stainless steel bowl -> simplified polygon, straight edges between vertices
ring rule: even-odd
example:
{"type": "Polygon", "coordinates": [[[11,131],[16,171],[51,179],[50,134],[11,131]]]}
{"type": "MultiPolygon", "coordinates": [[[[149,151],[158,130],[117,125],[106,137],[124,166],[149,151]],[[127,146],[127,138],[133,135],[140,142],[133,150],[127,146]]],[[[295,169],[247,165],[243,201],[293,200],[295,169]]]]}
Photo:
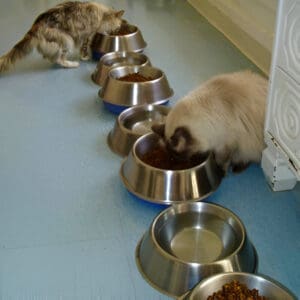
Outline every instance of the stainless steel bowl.
{"type": "Polygon", "coordinates": [[[121,166],[120,173],[121,179],[127,190],[139,198],[150,202],[167,205],[187,201],[197,201],[207,197],[216,190],[222,180],[223,172],[218,168],[212,155],[210,154],[198,165],[192,168],[179,170],[170,170],[155,168],[145,163],[141,158],[147,152],[155,147],[160,142],[160,138],[155,133],[149,133],[139,138],[134,144],[128,156],[123,162],[121,166]]]}
{"type": "Polygon", "coordinates": [[[119,113],[129,107],[145,104],[164,104],[168,103],[169,99],[173,94],[173,90],[170,88],[169,83],[164,72],[157,68],[148,66],[121,66],[113,68],[109,71],[107,79],[103,87],[99,91],[99,97],[102,98],[104,104],[107,109],[114,113],[119,113]],[[150,77],[151,80],[143,82],[138,82],[120,81],[118,78],[134,73],[138,73],[146,77],[150,77]]]}
{"type": "Polygon", "coordinates": [[[215,275],[203,280],[192,289],[192,291],[188,292],[186,296],[182,297],[182,299],[187,300],[191,300],[206,299],[215,292],[219,291],[224,284],[232,282],[234,280],[246,285],[250,289],[255,289],[259,291],[259,295],[264,296],[268,299],[277,300],[296,300],[296,297],[286,288],[282,285],[274,280],[265,276],[248,273],[240,272],[235,272],[231,273],[223,273],[215,275]]]}
{"type": "Polygon", "coordinates": [[[102,56],[98,63],[96,68],[91,77],[94,82],[95,83],[101,86],[103,86],[107,77],[109,71],[113,68],[118,66],[129,65],[135,65],[144,66],[148,65],[151,66],[151,62],[147,56],[141,53],[127,52],[111,52],[113,53],[108,53],[102,56]]]}
{"type": "Polygon", "coordinates": [[[129,24],[124,25],[128,27],[128,31],[131,33],[120,35],[110,35],[98,33],[96,34],[92,43],[91,49],[92,49],[93,58],[97,60],[101,58],[105,53],[114,52],[124,52],[122,51],[131,52],[142,52],[147,45],[144,39],[140,30],[137,26],[129,24]]]}
{"type": "Polygon", "coordinates": [[[127,156],[131,149],[134,143],[138,138],[147,133],[151,132],[151,128],[152,124],[163,123],[170,109],[169,107],[158,105],[142,105],[140,106],[135,106],[127,109],[120,114],[117,119],[112,130],[109,134],[107,140],[109,146],[112,151],[121,156],[127,156]]]}
{"type": "MultiPolygon", "coordinates": [[[[257,264],[256,251],[248,238],[243,224],[239,218],[229,210],[218,205],[202,202],[183,203],[169,207],[155,217],[149,229],[144,235],[138,244],[136,250],[136,262],[139,270],[146,281],[161,292],[173,297],[181,297],[203,279],[217,273],[238,271],[247,272],[255,272],[257,264]]],[[[207,298],[198,298],[202,300],[207,298]]]]}

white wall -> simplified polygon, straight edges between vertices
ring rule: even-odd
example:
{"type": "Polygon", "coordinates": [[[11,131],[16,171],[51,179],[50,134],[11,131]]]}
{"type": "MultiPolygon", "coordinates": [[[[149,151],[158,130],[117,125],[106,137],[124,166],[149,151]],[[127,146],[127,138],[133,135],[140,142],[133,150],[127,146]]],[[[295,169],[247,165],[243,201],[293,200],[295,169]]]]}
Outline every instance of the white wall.
{"type": "Polygon", "coordinates": [[[192,0],[188,0],[190,4],[196,8],[202,15],[228,38],[250,59],[267,74],[269,73],[275,26],[277,7],[277,0],[192,0]]]}

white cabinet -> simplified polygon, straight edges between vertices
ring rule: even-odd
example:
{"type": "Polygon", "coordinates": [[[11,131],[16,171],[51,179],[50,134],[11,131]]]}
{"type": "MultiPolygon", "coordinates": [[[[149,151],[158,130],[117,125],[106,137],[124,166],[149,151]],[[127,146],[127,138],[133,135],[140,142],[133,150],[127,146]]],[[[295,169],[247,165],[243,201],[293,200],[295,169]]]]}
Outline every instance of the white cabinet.
{"type": "Polygon", "coordinates": [[[262,160],[262,166],[267,180],[271,186],[275,191],[292,189],[300,178],[300,0],[279,0],[278,7],[276,32],[270,76],[270,87],[269,91],[267,113],[265,127],[265,139],[267,146],[263,153],[262,160]]]}

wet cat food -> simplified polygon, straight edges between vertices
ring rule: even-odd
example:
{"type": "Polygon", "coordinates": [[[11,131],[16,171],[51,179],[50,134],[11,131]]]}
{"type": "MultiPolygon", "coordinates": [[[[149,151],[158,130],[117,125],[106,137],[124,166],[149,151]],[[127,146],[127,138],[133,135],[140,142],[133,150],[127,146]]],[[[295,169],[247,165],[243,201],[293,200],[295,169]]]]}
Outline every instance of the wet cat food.
{"type": "Polygon", "coordinates": [[[194,167],[198,165],[204,161],[204,157],[199,155],[195,155],[190,158],[180,159],[164,147],[157,145],[148,152],[144,153],[140,158],[140,159],[147,164],[160,169],[171,170],[181,170],[188,169],[194,167]]]}
{"type": "Polygon", "coordinates": [[[138,73],[131,73],[121,77],[117,78],[117,79],[121,81],[134,82],[144,82],[152,80],[153,78],[146,76],[143,75],[137,72],[138,73]]]}
{"type": "Polygon", "coordinates": [[[250,290],[246,285],[241,283],[236,280],[234,280],[231,282],[223,285],[221,290],[217,291],[207,298],[207,300],[244,300],[269,300],[271,299],[259,295],[259,290],[255,289],[250,290]]]}

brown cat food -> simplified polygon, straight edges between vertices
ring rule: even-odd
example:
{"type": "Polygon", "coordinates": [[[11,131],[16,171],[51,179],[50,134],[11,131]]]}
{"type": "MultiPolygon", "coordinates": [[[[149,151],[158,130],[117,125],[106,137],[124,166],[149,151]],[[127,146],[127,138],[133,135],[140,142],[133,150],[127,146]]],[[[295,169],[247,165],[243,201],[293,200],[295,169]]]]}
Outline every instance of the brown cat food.
{"type": "Polygon", "coordinates": [[[161,146],[157,145],[152,149],[141,156],[141,160],[147,164],[160,169],[171,170],[181,170],[188,169],[194,167],[204,161],[203,157],[199,155],[195,155],[188,159],[179,159],[176,157],[165,148],[161,146]]]}
{"type": "Polygon", "coordinates": [[[152,80],[154,78],[148,77],[147,77],[139,73],[133,73],[126,75],[122,77],[116,78],[121,81],[134,82],[144,82],[152,80]]]}
{"type": "Polygon", "coordinates": [[[120,35],[125,35],[135,32],[128,26],[120,26],[122,27],[118,30],[112,33],[111,35],[115,36],[120,35]]]}
{"type": "Polygon", "coordinates": [[[246,285],[241,283],[236,280],[234,280],[231,282],[223,285],[221,290],[217,291],[207,298],[207,300],[269,300],[271,299],[259,295],[259,291],[255,289],[250,290],[246,285]]]}

